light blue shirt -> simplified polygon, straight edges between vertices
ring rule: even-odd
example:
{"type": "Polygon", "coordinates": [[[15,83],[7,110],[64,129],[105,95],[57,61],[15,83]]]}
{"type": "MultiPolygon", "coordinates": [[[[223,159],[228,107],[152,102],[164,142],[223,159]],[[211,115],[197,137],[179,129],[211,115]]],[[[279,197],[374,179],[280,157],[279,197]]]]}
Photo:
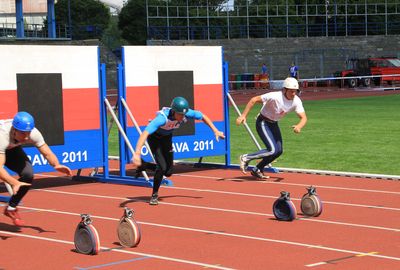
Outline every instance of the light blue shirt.
{"type": "Polygon", "coordinates": [[[161,135],[168,135],[172,134],[174,129],[178,129],[183,123],[187,122],[187,119],[191,119],[202,120],[204,115],[199,111],[194,110],[190,109],[188,111],[185,115],[182,121],[177,121],[173,116],[171,112],[171,108],[165,107],[161,109],[163,110],[158,111],[156,116],[148,125],[145,129],[149,134],[156,132],[161,135]]]}

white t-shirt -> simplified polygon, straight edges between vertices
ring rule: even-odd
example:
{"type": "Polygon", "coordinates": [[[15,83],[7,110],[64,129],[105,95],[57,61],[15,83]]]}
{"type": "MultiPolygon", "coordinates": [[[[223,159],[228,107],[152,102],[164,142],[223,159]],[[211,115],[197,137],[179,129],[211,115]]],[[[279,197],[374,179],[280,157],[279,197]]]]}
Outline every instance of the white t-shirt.
{"type": "Polygon", "coordinates": [[[260,112],[265,117],[274,121],[278,121],[282,118],[288,113],[294,111],[297,113],[301,113],[305,112],[301,99],[296,95],[292,101],[286,98],[283,91],[274,91],[276,92],[271,92],[261,95],[261,98],[263,102],[263,106],[260,112]]]}
{"type": "Polygon", "coordinates": [[[7,149],[11,149],[21,145],[24,144],[32,144],[39,148],[40,147],[45,144],[44,138],[38,129],[34,128],[31,132],[28,140],[22,143],[16,141],[11,133],[12,129],[12,119],[8,119],[10,120],[0,120],[0,154],[4,154],[5,153],[7,149]]]}

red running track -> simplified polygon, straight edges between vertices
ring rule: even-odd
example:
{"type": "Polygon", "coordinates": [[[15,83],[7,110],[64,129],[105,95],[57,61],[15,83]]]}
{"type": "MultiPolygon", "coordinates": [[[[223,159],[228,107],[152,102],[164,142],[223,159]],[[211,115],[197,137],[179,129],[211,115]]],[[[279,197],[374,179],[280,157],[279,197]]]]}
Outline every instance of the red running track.
{"type": "Polygon", "coordinates": [[[54,174],[38,175],[34,187],[24,200],[20,209],[27,226],[16,228],[6,216],[0,216],[1,269],[206,269],[400,269],[400,186],[398,181],[285,173],[271,174],[269,181],[258,181],[249,176],[242,175],[238,170],[199,169],[178,166],[176,175],[171,177],[174,187],[162,187],[160,191],[160,205],[150,207],[147,202],[151,193],[150,188],[99,183],[74,182],[67,178],[59,177],[54,174]],[[83,255],[74,252],[73,235],[81,213],[90,213],[99,235],[102,251],[96,256],[83,255]],[[116,229],[125,205],[135,210],[135,220],[141,225],[142,239],[137,248],[122,248],[118,243],[116,229]],[[275,221],[272,212],[272,205],[282,189],[289,192],[298,212],[297,219],[292,222],[275,221]],[[321,216],[316,218],[307,218],[300,214],[300,199],[309,185],[314,185],[324,204],[321,216]]]}

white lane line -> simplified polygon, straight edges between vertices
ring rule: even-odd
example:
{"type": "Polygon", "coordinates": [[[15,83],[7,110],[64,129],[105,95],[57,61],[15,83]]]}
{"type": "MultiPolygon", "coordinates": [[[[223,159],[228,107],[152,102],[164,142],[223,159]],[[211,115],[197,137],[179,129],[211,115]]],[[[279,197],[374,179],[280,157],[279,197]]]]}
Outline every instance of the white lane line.
{"type": "MultiPolygon", "coordinates": [[[[166,186],[165,188],[171,189],[186,190],[194,191],[199,192],[204,192],[217,193],[235,195],[254,197],[268,198],[273,199],[277,199],[278,197],[279,196],[275,196],[263,195],[246,193],[236,192],[222,191],[206,189],[188,188],[184,187],[166,186]]],[[[400,208],[396,208],[379,206],[369,205],[357,204],[338,202],[327,201],[323,200],[323,204],[331,204],[345,206],[360,207],[372,209],[380,209],[387,210],[400,211],[400,208]]],[[[298,198],[291,197],[291,200],[296,201],[302,201],[300,200],[302,199],[298,198]]]]}
{"type": "MultiPolygon", "coordinates": [[[[230,209],[210,207],[193,205],[172,203],[164,202],[159,202],[159,204],[190,208],[207,210],[214,211],[228,212],[232,213],[252,215],[271,217],[274,217],[274,215],[270,214],[255,212],[245,211],[230,209]]],[[[317,222],[338,225],[371,229],[376,229],[380,230],[389,231],[400,232],[400,229],[394,228],[385,227],[368,225],[342,222],[332,221],[319,219],[301,218],[296,219],[299,220],[313,222],[317,222]]],[[[147,201],[138,199],[137,200],[124,197],[119,197],[98,195],[81,193],[60,191],[56,190],[35,189],[35,191],[40,191],[54,193],[70,195],[89,197],[99,198],[120,200],[124,201],[128,200],[133,201],[143,202],[147,203],[147,201]]]]}
{"type": "MultiPolygon", "coordinates": [[[[356,188],[350,188],[334,186],[323,186],[318,185],[317,188],[334,189],[340,190],[355,191],[364,192],[389,194],[400,195],[400,192],[395,191],[383,190],[360,189],[356,188]]],[[[186,177],[200,178],[218,180],[236,181],[241,180],[249,181],[248,179],[238,178],[225,178],[221,177],[209,176],[190,174],[173,174],[173,176],[186,177]]],[[[309,184],[302,184],[286,182],[261,181],[253,181],[254,183],[271,184],[282,185],[295,186],[308,187],[311,185],[309,184]]],[[[35,175],[46,177],[62,178],[66,178],[70,179],[69,177],[63,176],[57,176],[45,174],[37,174],[35,175]]]]}
{"type": "Polygon", "coordinates": [[[346,260],[354,258],[359,257],[371,256],[372,254],[376,254],[379,252],[369,252],[367,253],[350,256],[339,258],[319,262],[306,265],[304,266],[309,267],[313,267],[327,264],[331,264],[346,260]]]}
{"type": "MultiPolygon", "coordinates": [[[[121,249],[114,249],[107,247],[102,246],[101,249],[102,250],[117,252],[136,255],[145,256],[158,259],[163,260],[171,261],[180,263],[193,265],[205,267],[214,269],[229,270],[233,270],[233,268],[222,267],[220,266],[203,263],[198,262],[194,261],[175,258],[171,257],[161,256],[153,254],[139,252],[135,252],[121,249]]],[[[74,246],[74,242],[62,240],[51,238],[35,236],[21,233],[17,233],[5,231],[0,230],[0,233],[20,237],[30,238],[33,239],[59,243],[66,244],[74,246]]],[[[45,208],[41,210],[46,211],[45,208]]],[[[52,210],[47,212],[53,212],[52,210]]],[[[53,211],[56,212],[58,211],[53,211]]]]}
{"type": "MultiPolygon", "coordinates": [[[[222,236],[233,237],[250,240],[254,240],[290,245],[318,249],[350,254],[359,255],[366,255],[378,258],[391,260],[400,261],[400,257],[388,256],[376,254],[372,254],[367,252],[363,252],[351,250],[328,247],[320,245],[309,244],[298,242],[289,241],[267,238],[252,236],[229,233],[200,229],[185,227],[169,225],[156,223],[146,222],[137,222],[140,224],[159,227],[166,228],[195,232],[199,232],[207,234],[220,235],[222,236]]],[[[26,209],[38,210],[46,212],[68,215],[79,216],[81,214],[72,212],[62,211],[46,209],[30,207],[19,207],[26,209]]],[[[90,217],[106,220],[118,221],[120,219],[115,218],[93,215],[90,217]]],[[[153,256],[153,255],[135,252],[131,254],[136,254],[144,256],[153,256]]]]}
{"type": "Polygon", "coordinates": [[[317,263],[316,263],[305,265],[307,267],[313,267],[321,265],[324,265],[328,263],[324,262],[319,262],[317,263]]]}
{"type": "MultiPolygon", "coordinates": [[[[400,195],[400,192],[395,191],[377,190],[351,188],[332,186],[323,186],[317,185],[317,188],[335,189],[339,190],[358,191],[363,192],[380,193],[389,194],[400,195]]],[[[209,179],[220,180],[236,181],[241,180],[245,180],[249,181],[248,179],[236,178],[226,178],[211,176],[207,176],[191,174],[175,174],[172,176],[188,177],[209,179]]],[[[252,181],[255,183],[270,184],[282,185],[297,186],[308,187],[311,185],[309,184],[304,184],[292,183],[284,182],[262,181],[252,181]]]]}
{"type": "MultiPolygon", "coordinates": [[[[222,191],[206,189],[186,188],[187,187],[165,186],[165,188],[183,190],[188,190],[200,192],[209,192],[225,194],[238,195],[242,196],[257,197],[275,199],[277,199],[277,196],[260,195],[256,194],[245,193],[235,192],[222,191]]],[[[378,209],[387,210],[400,211],[400,208],[396,208],[380,206],[370,205],[357,204],[340,202],[327,201],[323,200],[324,205],[325,204],[329,204],[345,206],[358,207],[366,208],[371,209],[378,209]]],[[[291,200],[296,201],[302,201],[300,200],[302,199],[298,198],[291,197],[291,200]]],[[[220,178],[210,177],[205,177],[208,178],[218,179],[220,178]]],[[[295,185],[299,185],[297,184],[292,184],[295,185]]],[[[308,185],[303,185],[306,186],[310,186],[308,185]]],[[[40,176],[44,176],[43,174],[40,176]]],[[[320,187],[319,185],[318,188],[320,187]]],[[[335,187],[330,187],[333,188],[335,187]]]]}

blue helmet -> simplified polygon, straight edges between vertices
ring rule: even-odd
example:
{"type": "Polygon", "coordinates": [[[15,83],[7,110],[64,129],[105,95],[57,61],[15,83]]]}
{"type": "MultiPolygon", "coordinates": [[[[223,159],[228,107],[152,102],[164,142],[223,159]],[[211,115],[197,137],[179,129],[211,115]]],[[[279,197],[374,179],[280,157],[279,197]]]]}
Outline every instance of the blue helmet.
{"type": "Polygon", "coordinates": [[[181,97],[175,97],[172,101],[171,105],[171,109],[177,113],[181,114],[185,114],[189,110],[189,106],[188,102],[185,98],[181,97]]]}
{"type": "Polygon", "coordinates": [[[34,119],[31,114],[27,113],[28,112],[21,111],[16,114],[13,119],[12,126],[16,129],[20,131],[28,132],[33,130],[35,126],[34,119]]]}

